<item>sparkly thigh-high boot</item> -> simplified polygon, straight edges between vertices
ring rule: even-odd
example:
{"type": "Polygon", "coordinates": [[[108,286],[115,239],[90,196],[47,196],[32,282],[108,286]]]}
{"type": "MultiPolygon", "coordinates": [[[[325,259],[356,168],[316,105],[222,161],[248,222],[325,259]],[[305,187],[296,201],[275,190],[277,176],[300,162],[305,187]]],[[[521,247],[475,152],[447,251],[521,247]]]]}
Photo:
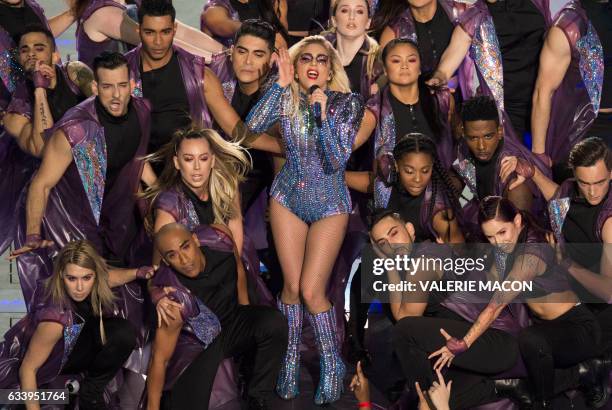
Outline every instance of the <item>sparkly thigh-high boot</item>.
{"type": "Polygon", "coordinates": [[[315,404],[319,405],[334,402],[340,399],[343,389],[343,380],[346,373],[346,368],[341,358],[336,338],[336,317],[332,306],[328,311],[319,313],[315,315],[308,313],[308,317],[314,329],[315,337],[320,356],[320,380],[315,395],[315,404]]]}
{"type": "Polygon", "coordinates": [[[283,313],[287,319],[288,323],[288,347],[279,374],[276,387],[277,394],[284,399],[294,399],[299,393],[300,354],[299,349],[301,337],[303,321],[303,304],[294,304],[288,305],[281,302],[279,297],[277,305],[281,313],[283,313]]]}

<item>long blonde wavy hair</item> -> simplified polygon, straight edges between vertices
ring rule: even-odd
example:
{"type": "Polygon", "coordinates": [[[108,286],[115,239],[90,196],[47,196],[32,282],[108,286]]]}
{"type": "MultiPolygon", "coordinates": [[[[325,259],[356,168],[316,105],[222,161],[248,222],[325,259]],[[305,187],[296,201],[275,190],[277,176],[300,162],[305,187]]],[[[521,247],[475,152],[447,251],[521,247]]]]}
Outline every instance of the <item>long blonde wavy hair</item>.
{"type": "MultiPolygon", "coordinates": [[[[325,48],[330,59],[331,65],[330,72],[332,77],[328,82],[328,90],[346,93],[351,92],[349,80],[339,58],[337,52],[329,41],[327,41],[323,36],[317,35],[304,38],[289,49],[289,57],[295,69],[297,65],[297,61],[305,48],[312,44],[319,44],[325,48]]],[[[298,81],[295,77],[290,86],[292,103],[292,109],[290,116],[295,116],[299,110],[300,90],[298,81]]]]}
{"type": "MultiPolygon", "coordinates": [[[[365,39],[369,46],[369,50],[367,56],[366,72],[367,76],[371,78],[374,74],[374,70],[375,66],[378,61],[379,54],[380,48],[379,43],[372,37],[366,32],[365,39]]],[[[330,13],[329,26],[326,32],[333,33],[337,35],[336,28],[332,23],[332,18],[335,14],[340,0],[332,0],[330,7],[330,13]]],[[[370,7],[370,2],[367,0],[362,0],[365,2],[368,12],[368,16],[371,20],[372,16],[372,11],[370,7]]]]}
{"type": "Polygon", "coordinates": [[[54,304],[61,306],[66,306],[69,302],[70,298],[66,290],[64,282],[64,276],[66,272],[66,268],[69,264],[73,264],[82,268],[91,270],[95,273],[93,286],[90,295],[91,304],[93,309],[94,315],[99,317],[100,321],[100,328],[102,344],[106,344],[106,338],[104,329],[102,316],[104,311],[112,311],[114,307],[114,301],[115,297],[109,285],[109,276],[107,264],[88,240],[77,240],[69,243],[63,247],[54,261],[54,271],[52,276],[46,281],[45,286],[48,295],[54,304]]]}
{"type": "MultiPolygon", "coordinates": [[[[178,154],[182,141],[189,139],[203,139],[207,141],[213,154],[216,159],[208,180],[208,189],[212,204],[215,222],[225,224],[236,215],[238,211],[234,205],[235,198],[238,193],[239,184],[244,180],[245,176],[251,167],[251,160],[247,151],[237,143],[226,141],[214,129],[206,129],[193,125],[190,129],[176,131],[171,141],[165,145],[158,151],[144,158],[149,162],[164,162],[164,168],[156,183],[147,189],[142,196],[153,204],[158,195],[163,191],[173,188],[179,185],[182,179],[179,171],[174,167],[174,157],[178,154]]],[[[147,226],[152,227],[151,219],[154,217],[150,211],[147,226]]]]}

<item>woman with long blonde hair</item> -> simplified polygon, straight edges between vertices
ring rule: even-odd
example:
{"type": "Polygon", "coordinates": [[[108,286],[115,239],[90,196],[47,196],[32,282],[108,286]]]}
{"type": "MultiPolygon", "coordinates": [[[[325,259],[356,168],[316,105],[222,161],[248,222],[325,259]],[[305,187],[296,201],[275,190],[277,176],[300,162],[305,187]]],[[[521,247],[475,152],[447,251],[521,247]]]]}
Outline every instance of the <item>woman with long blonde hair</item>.
{"type": "MultiPolygon", "coordinates": [[[[3,343],[0,347],[0,366],[9,371],[3,371],[0,381],[0,388],[19,388],[26,391],[34,391],[50,383],[60,374],[73,374],[86,373],[80,384],[79,403],[80,408],[105,408],[104,393],[107,385],[115,376],[136,346],[136,331],[128,320],[115,316],[117,311],[111,287],[119,286],[136,279],[150,279],[153,275],[153,269],[149,267],[109,270],[104,260],[97,252],[91,243],[85,240],[78,240],[67,244],[55,259],[53,275],[37,288],[30,312],[5,334],[3,343]]],[[[39,408],[38,403],[28,402],[27,409],[39,408]]]]}
{"type": "Polygon", "coordinates": [[[332,403],[340,398],[346,370],[341,358],[335,330],[337,325],[335,310],[326,296],[326,288],[346,230],[351,201],[344,177],[345,168],[363,112],[363,104],[360,98],[350,92],[349,82],[337,53],[329,42],[320,36],[311,36],[300,41],[289,50],[280,49],[278,61],[279,78],[249,114],[247,124],[254,132],[262,132],[279,122],[287,160],[275,179],[271,189],[270,214],[272,231],[284,277],[284,286],[277,305],[289,322],[289,347],[277,382],[277,393],[287,400],[298,395],[299,361],[299,345],[304,312],[301,301],[306,304],[308,317],[314,329],[317,346],[321,357],[320,380],[315,396],[315,404],[332,403]]]}

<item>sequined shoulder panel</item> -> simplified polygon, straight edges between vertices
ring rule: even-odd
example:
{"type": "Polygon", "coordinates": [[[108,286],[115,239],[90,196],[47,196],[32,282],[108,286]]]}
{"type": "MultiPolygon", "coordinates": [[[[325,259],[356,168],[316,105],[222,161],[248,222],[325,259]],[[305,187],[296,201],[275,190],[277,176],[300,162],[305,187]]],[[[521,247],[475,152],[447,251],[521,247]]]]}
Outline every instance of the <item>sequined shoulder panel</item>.
{"type": "Polygon", "coordinates": [[[78,169],[81,180],[96,223],[99,224],[100,217],[104,192],[107,164],[107,155],[103,128],[91,126],[90,129],[95,129],[95,135],[86,135],[84,139],[72,147],[73,158],[78,169]]]}
{"type": "Polygon", "coordinates": [[[226,99],[230,102],[232,101],[235,92],[236,82],[235,80],[230,80],[232,81],[227,81],[223,83],[222,84],[223,92],[226,99]]]}
{"type": "Polygon", "coordinates": [[[64,341],[64,348],[62,360],[61,365],[61,369],[64,366],[76,343],[84,324],[76,324],[72,323],[64,327],[63,337],[64,341]]]}
{"type": "Polygon", "coordinates": [[[203,343],[205,347],[208,347],[218,335],[221,331],[221,326],[219,321],[215,314],[198,299],[196,297],[196,301],[199,311],[198,315],[187,320],[188,323],[196,337],[203,343]]]}
{"type": "MultiPolygon", "coordinates": [[[[500,111],[504,109],[503,75],[502,66],[502,58],[498,40],[492,18],[489,16],[484,18],[472,41],[470,52],[471,56],[479,70],[495,100],[500,111]]],[[[484,94],[484,90],[480,90],[479,95],[484,94]]]]}
{"type": "Polygon", "coordinates": [[[579,66],[581,76],[595,112],[599,111],[604,72],[604,59],[603,48],[599,38],[592,24],[589,21],[587,33],[576,42],[576,49],[580,57],[579,66]]]}
{"type": "Polygon", "coordinates": [[[467,159],[458,160],[453,163],[453,166],[457,172],[468,186],[472,193],[475,194],[477,193],[476,178],[476,170],[475,166],[472,162],[467,159]]]}
{"type": "Polygon", "coordinates": [[[569,197],[564,198],[552,199],[548,204],[548,208],[550,220],[551,227],[558,241],[562,239],[562,229],[565,219],[570,207],[571,201],[569,197]]]}

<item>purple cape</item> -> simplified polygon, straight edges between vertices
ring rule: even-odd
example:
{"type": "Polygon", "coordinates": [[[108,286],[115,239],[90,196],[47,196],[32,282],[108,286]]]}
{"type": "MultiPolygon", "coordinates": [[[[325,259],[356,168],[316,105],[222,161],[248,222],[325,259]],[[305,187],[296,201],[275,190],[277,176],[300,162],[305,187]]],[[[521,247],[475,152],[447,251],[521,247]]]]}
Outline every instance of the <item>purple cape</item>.
{"type": "MultiPolygon", "coordinates": [[[[377,118],[377,125],[376,129],[374,150],[376,159],[379,160],[384,156],[392,159],[392,153],[397,141],[394,115],[390,101],[390,88],[386,87],[368,101],[368,108],[377,118]]],[[[449,168],[454,158],[453,153],[454,143],[449,123],[445,120],[442,135],[437,136],[438,142],[437,147],[438,157],[445,168],[449,168]]],[[[377,176],[374,182],[374,199],[376,207],[386,207],[391,193],[391,187],[387,187],[377,176]]],[[[449,103],[450,95],[448,91],[436,91],[436,98],[438,105],[439,113],[444,119],[448,118],[449,103]]],[[[429,136],[433,138],[436,136],[429,136]]]]}
{"type": "MultiPolygon", "coordinates": [[[[179,187],[160,193],[153,205],[153,209],[160,209],[172,215],[177,222],[183,224],[190,230],[200,232],[207,232],[200,223],[192,203],[185,195],[179,187]]],[[[248,235],[245,234],[242,252],[242,260],[246,270],[249,282],[254,286],[260,303],[274,308],[275,304],[274,298],[267,288],[260,275],[260,265],[258,256],[255,248],[248,235]]],[[[227,236],[219,236],[218,240],[222,242],[228,249],[232,249],[232,242],[227,236]]]]}
{"type": "Polygon", "coordinates": [[[126,9],[124,5],[120,4],[113,0],[91,0],[80,18],[77,22],[76,37],[76,47],[78,55],[78,60],[92,68],[94,58],[104,51],[113,51],[122,52],[128,47],[121,41],[109,38],[100,42],[93,41],[86,33],[84,27],[85,21],[95,12],[100,8],[109,7],[117,7],[124,11],[126,9]]]}
{"type": "Polygon", "coordinates": [[[571,62],[561,83],[553,95],[552,99],[551,114],[548,127],[545,152],[551,157],[554,163],[564,161],[572,147],[585,136],[598,114],[603,82],[604,64],[603,50],[599,37],[578,0],[569,0],[558,10],[552,9],[558,4],[540,4],[540,0],[533,0],[539,7],[545,17],[548,28],[557,27],[563,31],[571,48],[571,62]]]}
{"type": "Polygon", "coordinates": [[[222,37],[212,34],[205,22],[204,17],[204,13],[208,8],[215,7],[220,7],[224,8],[228,11],[229,15],[232,20],[240,20],[238,12],[233,8],[229,0],[209,0],[205,5],[202,12],[200,22],[200,27],[201,31],[205,32],[208,30],[211,34],[213,38],[225,46],[230,47],[233,43],[233,37],[222,37]]]}
{"type": "MultiPolygon", "coordinates": [[[[207,128],[212,127],[212,120],[207,108],[203,93],[205,63],[203,58],[192,54],[176,46],[173,46],[173,52],[176,53],[179,63],[180,69],[190,108],[190,113],[192,120],[201,126],[207,128]]],[[[141,63],[140,59],[141,45],[125,54],[130,70],[130,78],[134,81],[136,85],[133,91],[133,95],[139,97],[143,97],[142,86],[142,82],[140,76],[140,71],[141,63]]]]}

